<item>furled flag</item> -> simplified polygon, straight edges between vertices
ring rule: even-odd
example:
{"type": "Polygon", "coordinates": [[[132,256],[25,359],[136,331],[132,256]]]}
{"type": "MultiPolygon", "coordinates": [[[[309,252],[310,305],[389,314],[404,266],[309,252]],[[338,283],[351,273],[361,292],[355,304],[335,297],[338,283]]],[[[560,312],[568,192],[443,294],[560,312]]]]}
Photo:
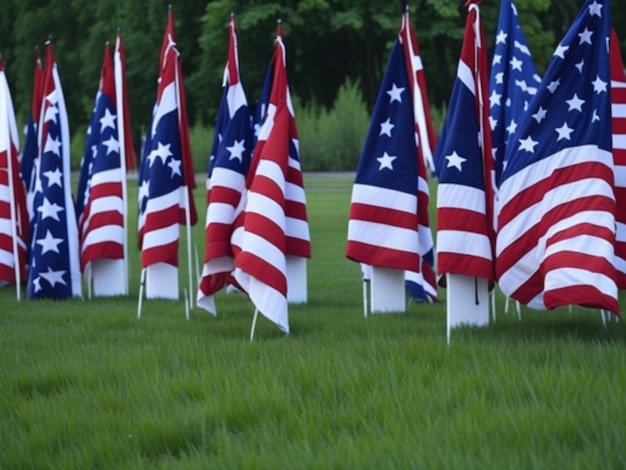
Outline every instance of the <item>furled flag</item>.
{"type": "Polygon", "coordinates": [[[611,123],[609,48],[610,26],[610,5],[608,0],[587,0],[554,53],[542,83],[512,138],[513,145],[508,146],[499,194],[500,204],[496,267],[500,287],[505,294],[533,308],[546,309],[572,304],[604,309],[615,313],[619,311],[614,263],[615,210],[611,123]]]}
{"type": "Polygon", "coordinates": [[[32,101],[32,107],[27,119],[25,141],[20,160],[20,168],[22,177],[24,181],[27,193],[27,204],[30,223],[34,218],[34,211],[33,207],[35,162],[38,156],[37,139],[37,124],[42,98],[41,93],[42,65],[38,47],[36,50],[36,60],[34,70],[34,77],[32,101]]]}
{"type": "Polygon", "coordinates": [[[87,138],[87,143],[82,162],[76,205],[79,226],[81,255],[81,269],[83,273],[90,262],[97,259],[124,259],[124,248],[126,237],[124,221],[125,204],[123,196],[123,183],[124,175],[121,165],[118,120],[114,76],[110,45],[106,43],[100,81],[87,138]]]}
{"type": "Polygon", "coordinates": [[[55,298],[80,297],[82,293],[79,260],[78,229],[71,189],[69,127],[63,93],[51,42],[46,43],[46,57],[42,80],[42,100],[38,125],[38,144],[39,154],[36,165],[35,186],[38,190],[34,199],[36,212],[32,237],[27,289],[28,298],[55,298]]]}
{"type": "Polygon", "coordinates": [[[19,144],[17,128],[12,100],[3,61],[0,56],[0,285],[13,284],[17,285],[18,299],[20,298],[20,284],[26,280],[26,260],[28,236],[28,217],[24,184],[21,178],[18,158],[19,144]]]}
{"type": "Polygon", "coordinates": [[[445,124],[436,149],[435,158],[438,179],[437,212],[437,259],[438,273],[443,276],[448,273],[483,278],[492,283],[494,279],[494,259],[493,255],[495,242],[493,204],[494,200],[492,181],[493,163],[487,92],[487,50],[477,2],[467,2],[468,12],[462,49],[445,124]]]}
{"type": "Polygon", "coordinates": [[[617,271],[617,284],[619,289],[626,289],[626,76],[616,31],[612,29],[610,48],[612,128],[613,136],[613,154],[615,169],[615,185],[616,211],[615,215],[616,219],[615,263],[617,271]]]}
{"type": "Polygon", "coordinates": [[[294,112],[287,81],[285,47],[282,38],[282,27],[279,23],[275,52],[272,60],[273,68],[272,86],[267,113],[260,131],[246,183],[247,199],[243,216],[243,232],[241,238],[241,252],[235,257],[235,277],[240,286],[247,292],[258,311],[272,321],[284,332],[289,332],[287,289],[287,255],[307,258],[311,257],[311,250],[304,189],[298,154],[298,139],[294,112]]]}
{"type": "Polygon", "coordinates": [[[198,219],[191,191],[195,185],[191,160],[182,72],[179,54],[175,43],[173,14],[170,8],[168,15],[168,22],[161,49],[157,95],[150,126],[146,137],[139,175],[139,208],[138,235],[142,268],[161,262],[178,267],[179,224],[194,225],[198,219]]]}
{"type": "Polygon", "coordinates": [[[492,63],[489,85],[490,121],[491,126],[496,185],[499,185],[505,151],[509,138],[515,131],[521,117],[528,107],[530,101],[535,94],[541,79],[538,74],[524,35],[520,26],[516,7],[511,0],[501,0],[495,47],[492,63]]]}
{"type": "Polygon", "coordinates": [[[369,130],[359,163],[352,192],[346,252],[347,258],[366,265],[403,270],[413,274],[407,277],[411,294],[420,299],[436,298],[435,276],[432,268],[433,256],[433,246],[428,219],[428,188],[426,180],[424,153],[418,148],[422,145],[429,146],[428,129],[420,127],[419,113],[424,101],[415,98],[425,95],[417,80],[417,73],[421,68],[407,11],[403,16],[401,29],[391,53],[372,116],[369,130]]]}
{"type": "Polygon", "coordinates": [[[242,195],[245,191],[245,180],[250,164],[252,145],[252,130],[246,96],[241,81],[239,72],[237,39],[234,16],[231,16],[229,28],[229,43],[227,64],[224,71],[222,99],[218,113],[214,140],[210,159],[207,186],[207,204],[204,264],[198,292],[197,304],[215,314],[213,294],[226,285],[227,277],[234,269],[234,254],[231,242],[236,217],[241,211],[242,195]]]}
{"type": "Polygon", "coordinates": [[[118,28],[114,52],[115,87],[116,101],[116,110],[123,110],[118,112],[118,128],[124,130],[119,132],[120,152],[121,163],[125,173],[137,170],[137,159],[132,137],[130,115],[130,108],[128,104],[128,96],[126,82],[126,61],[125,50],[122,40],[121,32],[118,28]]]}

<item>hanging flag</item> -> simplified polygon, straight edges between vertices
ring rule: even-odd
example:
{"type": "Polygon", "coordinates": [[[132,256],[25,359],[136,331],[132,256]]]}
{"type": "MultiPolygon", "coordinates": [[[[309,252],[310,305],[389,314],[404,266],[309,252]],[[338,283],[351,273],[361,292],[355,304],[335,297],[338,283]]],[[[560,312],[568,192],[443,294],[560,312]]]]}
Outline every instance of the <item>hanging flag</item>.
{"type": "Polygon", "coordinates": [[[432,269],[433,249],[428,219],[428,189],[425,172],[425,161],[419,148],[422,144],[426,146],[431,142],[428,127],[421,130],[419,113],[425,113],[416,109],[424,104],[423,97],[418,102],[415,97],[424,95],[417,80],[420,62],[416,58],[417,50],[407,12],[403,15],[401,31],[391,53],[372,116],[365,144],[360,159],[352,192],[346,252],[348,259],[367,265],[407,271],[409,293],[424,301],[436,297],[435,275],[432,269]]]}
{"type": "Polygon", "coordinates": [[[13,284],[17,285],[17,295],[20,300],[20,284],[26,280],[27,243],[28,239],[28,216],[24,184],[21,178],[18,158],[19,142],[14,110],[10,91],[2,58],[0,56],[0,285],[13,284]]]}
{"type": "Polygon", "coordinates": [[[619,289],[626,289],[626,75],[619,45],[619,40],[613,27],[610,45],[611,89],[611,106],[612,112],[613,154],[615,169],[615,186],[616,210],[615,214],[616,222],[615,262],[617,272],[617,285],[619,289]]]}
{"type": "Polygon", "coordinates": [[[46,57],[42,80],[42,99],[38,124],[38,145],[39,153],[36,165],[34,206],[35,216],[31,247],[27,289],[28,298],[55,298],[80,297],[82,293],[79,260],[78,229],[71,189],[69,128],[63,92],[53,52],[52,44],[48,41],[46,45],[46,57]]]}
{"type": "Polygon", "coordinates": [[[161,49],[157,95],[150,126],[144,147],[139,177],[139,209],[138,232],[142,268],[161,262],[178,267],[179,224],[194,225],[198,219],[191,191],[195,186],[190,150],[182,72],[179,53],[175,42],[173,13],[170,8],[168,15],[168,22],[161,49]]]}
{"type": "Polygon", "coordinates": [[[130,115],[130,108],[128,104],[127,88],[126,83],[126,62],[125,51],[122,40],[121,32],[118,28],[115,45],[114,56],[115,86],[116,102],[116,108],[118,111],[118,128],[124,130],[119,132],[120,152],[122,167],[125,173],[137,170],[137,159],[132,137],[130,115]]]}
{"type": "Polygon", "coordinates": [[[501,0],[495,47],[492,63],[489,85],[490,93],[489,97],[490,117],[496,184],[499,185],[505,151],[509,138],[515,131],[522,115],[528,108],[530,101],[535,94],[541,79],[538,74],[524,35],[520,26],[516,7],[511,0],[501,0]]]}
{"type": "Polygon", "coordinates": [[[124,259],[124,246],[126,237],[124,221],[125,205],[122,188],[124,176],[121,165],[118,120],[114,76],[110,47],[108,42],[105,47],[104,61],[101,70],[100,84],[96,99],[88,134],[86,147],[82,162],[76,202],[81,246],[81,269],[84,273],[87,264],[97,259],[124,259]]]}
{"type": "Polygon", "coordinates": [[[554,53],[542,83],[518,127],[506,152],[507,165],[502,174],[496,268],[500,287],[505,294],[533,308],[548,309],[573,304],[619,312],[614,261],[615,226],[615,207],[612,151],[609,52],[610,22],[610,3],[605,0],[587,0],[554,53]]]}
{"type": "Polygon", "coordinates": [[[224,71],[222,99],[218,113],[209,165],[207,184],[207,203],[204,262],[197,298],[197,305],[216,314],[213,298],[213,294],[226,285],[227,278],[234,269],[234,252],[231,242],[236,218],[242,211],[242,196],[245,191],[245,180],[250,164],[252,145],[252,135],[251,120],[244,89],[241,82],[239,70],[237,37],[234,16],[231,16],[229,27],[229,43],[227,64],[224,71]]]}
{"type": "Polygon", "coordinates": [[[35,161],[38,155],[37,142],[37,123],[42,99],[41,93],[42,65],[38,47],[36,50],[36,60],[34,70],[34,80],[31,112],[27,118],[25,144],[20,159],[20,170],[27,192],[27,196],[29,217],[33,219],[32,197],[34,181],[35,161]]]}
{"type": "Polygon", "coordinates": [[[243,229],[241,239],[241,252],[235,256],[235,277],[240,286],[247,292],[258,311],[272,321],[284,332],[289,332],[287,289],[287,255],[309,258],[311,254],[305,195],[298,153],[298,140],[295,118],[287,81],[285,47],[282,38],[282,27],[279,23],[275,52],[272,60],[273,70],[272,86],[267,112],[258,137],[246,183],[247,197],[243,218],[243,229]]]}
{"type": "Polygon", "coordinates": [[[487,50],[477,2],[467,2],[468,12],[462,49],[445,123],[435,153],[435,162],[438,179],[437,212],[437,267],[442,282],[445,274],[455,274],[486,279],[492,284],[494,277],[493,253],[495,241],[493,204],[494,200],[492,183],[493,163],[487,92],[487,50]]]}

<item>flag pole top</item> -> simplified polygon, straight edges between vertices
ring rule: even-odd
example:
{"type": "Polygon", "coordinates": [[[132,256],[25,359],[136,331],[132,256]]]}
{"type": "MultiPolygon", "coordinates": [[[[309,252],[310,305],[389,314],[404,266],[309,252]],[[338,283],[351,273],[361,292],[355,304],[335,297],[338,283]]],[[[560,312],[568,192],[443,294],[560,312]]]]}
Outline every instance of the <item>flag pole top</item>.
{"type": "Polygon", "coordinates": [[[46,40],[45,44],[48,45],[52,43],[52,35],[49,35],[47,40],[46,40]]]}
{"type": "Polygon", "coordinates": [[[171,12],[172,10],[172,4],[168,4],[168,12],[171,12]]]}
{"type": "Polygon", "coordinates": [[[410,7],[409,9],[409,5],[407,2],[405,5],[405,13],[409,13],[410,7]]]}
{"type": "Polygon", "coordinates": [[[118,34],[122,32],[121,27],[119,26],[117,26],[117,32],[118,34]]]}

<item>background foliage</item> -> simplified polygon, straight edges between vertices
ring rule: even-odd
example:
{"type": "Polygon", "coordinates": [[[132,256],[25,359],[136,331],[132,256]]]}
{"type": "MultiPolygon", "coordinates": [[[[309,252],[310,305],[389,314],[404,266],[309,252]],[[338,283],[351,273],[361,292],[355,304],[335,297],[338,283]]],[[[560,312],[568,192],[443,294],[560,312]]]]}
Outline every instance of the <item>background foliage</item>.
{"type": "MultiPolygon", "coordinates": [[[[176,24],[177,41],[183,60],[190,123],[210,132],[221,94],[221,79],[226,56],[228,19],[231,12],[236,13],[242,79],[251,103],[258,97],[272,52],[277,19],[283,20],[290,83],[294,97],[302,108],[324,120],[332,110],[342,85],[357,86],[362,98],[355,98],[357,107],[363,102],[368,111],[373,106],[391,46],[395,40],[405,1],[388,2],[369,0],[181,0],[172,3],[176,24]]],[[[35,47],[42,46],[49,36],[53,40],[74,136],[83,136],[95,99],[105,40],[113,43],[117,29],[121,28],[127,52],[127,69],[131,114],[137,146],[148,122],[155,97],[158,53],[166,21],[169,0],[125,1],[107,0],[4,0],[0,22],[0,50],[3,54],[19,120],[23,122],[30,111],[35,47]]],[[[445,108],[456,70],[466,13],[462,0],[414,0],[409,3],[426,71],[431,104],[436,110],[445,108]]],[[[553,50],[583,3],[579,0],[516,0],[521,23],[540,73],[544,71],[553,50]]],[[[500,1],[484,0],[481,7],[486,37],[493,44],[500,1]]],[[[612,2],[613,22],[622,41],[626,46],[626,2],[612,2]]],[[[328,156],[313,155],[317,170],[338,165],[324,161],[328,156]]],[[[353,161],[347,149],[341,156],[341,161],[353,161]]],[[[299,125],[301,133],[311,135],[314,131],[299,125]]],[[[338,115],[331,118],[344,123],[343,117],[338,115]]],[[[318,122],[317,127],[335,128],[318,122]]],[[[78,150],[82,143],[80,139],[73,147],[78,150]]],[[[205,170],[202,162],[195,169],[205,170]]]]}

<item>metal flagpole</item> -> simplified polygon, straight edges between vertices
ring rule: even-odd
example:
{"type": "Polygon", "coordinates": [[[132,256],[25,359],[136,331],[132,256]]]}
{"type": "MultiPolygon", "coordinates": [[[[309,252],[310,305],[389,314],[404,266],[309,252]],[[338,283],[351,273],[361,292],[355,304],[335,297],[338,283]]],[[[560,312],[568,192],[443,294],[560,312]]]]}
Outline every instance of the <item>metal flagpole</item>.
{"type": "Polygon", "coordinates": [[[258,309],[255,309],[255,311],[252,324],[250,335],[250,340],[252,343],[254,336],[255,328],[258,315],[258,309]]]}
{"type": "Polygon", "coordinates": [[[138,302],[137,315],[137,319],[141,319],[142,305],[143,297],[143,293],[145,285],[146,277],[146,268],[142,268],[140,278],[140,282],[139,295],[138,302]]]}

